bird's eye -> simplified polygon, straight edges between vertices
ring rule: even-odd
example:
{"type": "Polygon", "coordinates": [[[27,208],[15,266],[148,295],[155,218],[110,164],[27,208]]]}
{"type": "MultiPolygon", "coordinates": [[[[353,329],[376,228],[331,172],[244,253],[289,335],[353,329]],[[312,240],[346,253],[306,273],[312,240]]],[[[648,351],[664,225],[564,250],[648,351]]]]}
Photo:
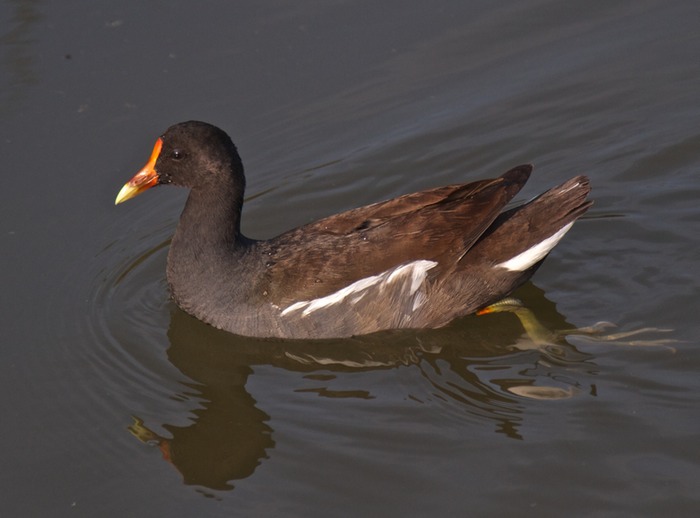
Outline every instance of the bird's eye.
{"type": "Polygon", "coordinates": [[[184,152],[178,149],[174,149],[171,154],[171,158],[172,158],[175,160],[179,160],[183,158],[184,158],[184,152]]]}

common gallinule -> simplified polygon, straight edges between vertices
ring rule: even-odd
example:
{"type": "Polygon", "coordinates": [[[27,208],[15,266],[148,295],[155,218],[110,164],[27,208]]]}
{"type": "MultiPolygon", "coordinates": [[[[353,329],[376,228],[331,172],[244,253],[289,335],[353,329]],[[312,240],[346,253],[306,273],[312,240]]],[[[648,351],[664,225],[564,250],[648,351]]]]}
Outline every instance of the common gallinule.
{"type": "Polygon", "coordinates": [[[532,276],[553,247],[592,203],[585,199],[590,190],[588,179],[579,175],[524,204],[502,212],[505,205],[520,191],[532,171],[530,164],[516,167],[497,178],[441,187],[406,195],[337,214],[286,232],[270,240],[250,240],[239,231],[245,184],[242,162],[230,137],[220,128],[192,120],[172,126],[157,140],[148,164],[125,185],[116,198],[117,205],[154,186],[167,183],[191,189],[168,253],[167,278],[174,300],[185,311],[215,327],[241,335],[260,337],[306,338],[343,337],[399,328],[436,328],[505,297],[532,276]]]}

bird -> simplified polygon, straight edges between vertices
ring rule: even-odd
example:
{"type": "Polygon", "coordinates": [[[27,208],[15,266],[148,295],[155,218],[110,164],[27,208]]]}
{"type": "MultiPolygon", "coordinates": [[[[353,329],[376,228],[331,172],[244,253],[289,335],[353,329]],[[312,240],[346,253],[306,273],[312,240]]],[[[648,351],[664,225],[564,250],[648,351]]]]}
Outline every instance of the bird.
{"type": "Polygon", "coordinates": [[[495,178],[436,187],[345,211],[292,229],[270,239],[255,240],[241,233],[241,215],[246,183],[243,165],[235,144],[224,130],[205,122],[187,121],[170,126],[156,141],[148,163],[122,187],[114,203],[119,204],[155,186],[171,185],[189,188],[189,194],[172,239],[167,258],[166,275],[172,299],[182,310],[214,327],[238,335],[261,338],[300,339],[344,338],[387,330],[439,328],[508,296],[534,274],[549,253],[591,204],[589,178],[578,175],[518,206],[506,207],[529,179],[533,165],[520,165],[495,178]]]}

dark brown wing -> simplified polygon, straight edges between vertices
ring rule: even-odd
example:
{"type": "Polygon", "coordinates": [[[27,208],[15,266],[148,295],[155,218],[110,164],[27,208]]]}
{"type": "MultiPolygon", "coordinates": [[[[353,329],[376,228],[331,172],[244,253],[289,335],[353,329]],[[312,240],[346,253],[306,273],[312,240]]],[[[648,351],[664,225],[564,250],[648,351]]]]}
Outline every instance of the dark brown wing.
{"type": "Polygon", "coordinates": [[[526,165],[512,169],[499,178],[443,187],[404,196],[344,212],[295,229],[260,244],[267,264],[267,290],[270,300],[282,307],[299,300],[309,300],[330,294],[360,279],[377,274],[404,263],[420,259],[437,261],[434,276],[450,269],[483,233],[528,179],[532,166],[526,165]]]}

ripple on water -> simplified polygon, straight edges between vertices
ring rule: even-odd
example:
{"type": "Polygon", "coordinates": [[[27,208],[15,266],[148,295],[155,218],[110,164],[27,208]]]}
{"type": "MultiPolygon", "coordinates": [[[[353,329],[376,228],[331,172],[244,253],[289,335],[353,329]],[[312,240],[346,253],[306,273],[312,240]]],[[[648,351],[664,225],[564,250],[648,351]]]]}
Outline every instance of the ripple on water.
{"type": "Polygon", "coordinates": [[[82,337],[73,341],[70,354],[79,362],[88,379],[85,392],[93,407],[105,409],[125,431],[132,413],[147,419],[156,411],[160,423],[164,417],[169,422],[182,422],[186,420],[188,411],[199,406],[199,400],[182,384],[190,381],[167,360],[166,351],[168,347],[167,329],[172,308],[164,275],[166,259],[171,229],[163,227],[146,236],[132,232],[102,249],[91,262],[92,266],[74,274],[68,285],[81,290],[80,299],[84,304],[83,309],[76,313],[73,308],[63,307],[64,312],[72,312],[61,320],[66,332],[82,337]]]}
{"type": "MultiPolygon", "coordinates": [[[[564,343],[558,344],[564,352],[521,346],[522,328],[513,316],[469,317],[445,329],[419,332],[390,332],[347,340],[302,341],[252,340],[223,333],[192,319],[173,307],[164,277],[170,230],[165,228],[146,237],[134,231],[102,250],[93,261],[93,268],[79,272],[85,308],[76,322],[65,318],[64,328],[83,337],[71,353],[90,372],[85,391],[92,407],[107,413],[128,444],[139,445],[125,432],[133,414],[137,418],[131,432],[158,444],[170,462],[177,467],[186,483],[227,490],[230,480],[249,476],[273,448],[268,411],[302,442],[314,435],[354,433],[382,438],[372,420],[346,420],[347,412],[332,412],[350,406],[357,415],[371,414],[380,408],[390,430],[395,426],[429,436],[436,421],[453,424],[460,437],[466,426],[519,439],[529,400],[564,399],[580,392],[589,392],[590,358],[564,343]],[[252,397],[247,386],[249,374],[263,371],[274,377],[252,397]],[[172,455],[185,443],[192,453],[186,463],[172,455]],[[223,461],[215,478],[211,467],[217,458],[223,461]],[[238,444],[249,444],[247,453],[229,449],[238,444]],[[330,417],[331,428],[316,428],[330,417]],[[277,369],[260,369],[268,365],[277,369]]],[[[520,295],[558,327],[565,327],[564,319],[538,289],[529,284],[520,295]]],[[[112,462],[123,455],[124,446],[111,443],[106,450],[112,462]]],[[[95,412],[76,415],[78,424],[92,425],[95,412]]],[[[103,438],[94,437],[105,456],[103,438]]],[[[339,457],[351,456],[349,451],[337,451],[339,457]]]]}

